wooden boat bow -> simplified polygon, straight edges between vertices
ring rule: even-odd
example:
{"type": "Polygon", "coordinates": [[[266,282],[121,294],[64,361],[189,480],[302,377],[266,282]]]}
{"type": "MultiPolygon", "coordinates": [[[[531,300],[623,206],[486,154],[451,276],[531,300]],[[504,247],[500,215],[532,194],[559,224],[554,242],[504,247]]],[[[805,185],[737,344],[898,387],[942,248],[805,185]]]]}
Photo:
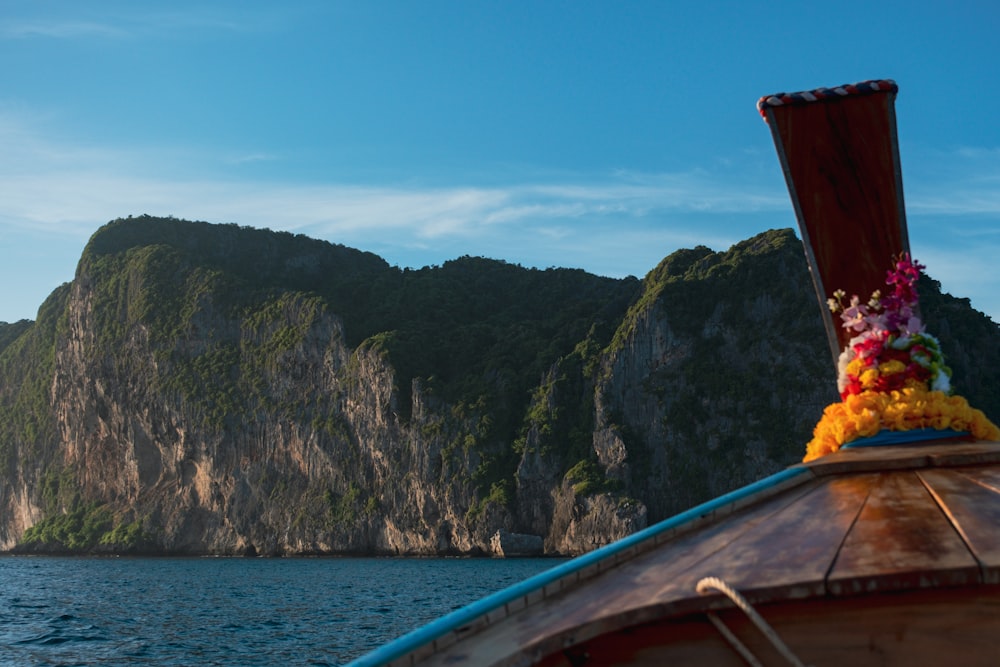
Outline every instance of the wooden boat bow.
{"type": "Polygon", "coordinates": [[[723,594],[699,595],[696,584],[707,576],[719,577],[746,597],[767,619],[791,650],[807,664],[838,664],[848,657],[857,665],[878,664],[890,653],[908,664],[922,664],[932,650],[962,664],[973,664],[1000,627],[1000,531],[1000,444],[957,437],[921,443],[852,448],[789,469],[636,534],[630,544],[613,544],[524,582],[524,588],[485,598],[475,616],[444,618],[437,634],[412,635],[412,647],[371,664],[406,665],[479,665],[682,664],[745,664],[705,618],[714,611],[759,656],[775,656],[774,650],[723,594]],[[977,634],[963,646],[953,646],[968,624],[977,634]]]}

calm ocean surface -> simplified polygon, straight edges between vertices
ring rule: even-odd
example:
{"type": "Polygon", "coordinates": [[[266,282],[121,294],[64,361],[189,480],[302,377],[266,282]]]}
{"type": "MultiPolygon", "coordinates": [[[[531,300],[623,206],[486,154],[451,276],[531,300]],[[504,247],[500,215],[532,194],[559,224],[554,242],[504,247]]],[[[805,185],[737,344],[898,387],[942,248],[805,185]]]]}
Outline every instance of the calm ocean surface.
{"type": "Polygon", "coordinates": [[[229,559],[0,557],[0,666],[177,665],[339,665],[448,612],[563,562],[557,559],[381,559],[347,558],[229,559]]]}

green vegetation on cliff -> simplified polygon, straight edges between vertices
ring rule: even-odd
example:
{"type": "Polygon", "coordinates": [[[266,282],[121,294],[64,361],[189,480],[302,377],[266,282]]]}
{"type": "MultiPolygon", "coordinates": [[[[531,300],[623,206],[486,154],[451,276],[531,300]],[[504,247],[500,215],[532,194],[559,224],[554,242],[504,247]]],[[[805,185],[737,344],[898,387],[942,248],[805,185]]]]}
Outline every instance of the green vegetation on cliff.
{"type": "Polygon", "coordinates": [[[33,325],[24,321],[0,328],[0,471],[9,476],[19,462],[14,457],[16,451],[23,457],[42,465],[49,460],[57,446],[57,427],[49,395],[54,367],[56,335],[61,323],[69,293],[69,285],[63,285],[55,290],[39,309],[37,320],[33,325]]]}
{"type": "MultiPolygon", "coordinates": [[[[413,270],[391,267],[374,255],[288,233],[143,216],[111,222],[92,236],[79,268],[93,279],[98,350],[115,344],[137,324],[144,325],[155,342],[168,347],[195,334],[212,343],[213,332],[192,332],[192,316],[207,307],[230,317],[245,318],[251,330],[280,315],[289,300],[312,296],[309,308],[330,310],[344,321],[346,344],[355,348],[370,337],[385,349],[396,372],[403,416],[409,414],[409,382],[422,377],[427,388],[452,401],[488,395],[506,415],[497,421],[507,431],[520,420],[523,398],[547,367],[583,339],[595,322],[610,332],[639,287],[636,279],[614,280],[568,269],[535,270],[485,258],[463,257],[439,266],[413,270]]],[[[189,385],[204,384],[204,371],[224,378],[224,363],[236,374],[235,351],[212,347],[200,368],[181,369],[189,385]]],[[[254,352],[253,364],[273,364],[283,349],[290,348],[303,331],[282,330],[254,352]]]]}
{"type": "Polygon", "coordinates": [[[568,269],[535,270],[485,258],[463,257],[438,266],[415,270],[392,268],[372,255],[299,236],[221,225],[144,217],[114,221],[97,232],[88,244],[79,269],[93,280],[98,350],[116,349],[135,327],[141,324],[172,369],[159,385],[162,391],[180,393],[186,401],[198,407],[206,425],[222,428],[227,416],[240,415],[246,406],[276,407],[261,381],[261,369],[278,365],[282,353],[301,341],[305,325],[300,311],[296,327],[278,329],[265,340],[243,346],[215,331],[193,331],[193,316],[207,308],[241,322],[252,332],[281,320],[290,303],[310,309],[306,322],[325,309],[342,319],[348,346],[368,345],[385,351],[396,375],[400,416],[410,417],[410,381],[419,377],[425,390],[452,404],[478,405],[489,413],[488,427],[475,435],[481,448],[488,451],[473,479],[485,496],[500,481],[512,478],[518,455],[508,445],[519,435],[529,394],[547,368],[594,331],[609,336],[640,285],[636,279],[614,280],[568,269]],[[196,356],[178,353],[178,343],[197,336],[205,348],[196,356]]]}
{"type": "Polygon", "coordinates": [[[19,551],[62,552],[82,553],[100,551],[119,553],[133,553],[150,547],[153,543],[153,536],[146,532],[140,520],[122,521],[116,517],[105,503],[92,501],[84,503],[76,487],[75,476],[71,470],[53,465],[43,474],[41,482],[43,508],[46,517],[26,530],[20,542],[19,551]]]}
{"type": "MultiPolygon", "coordinates": [[[[371,254],[289,233],[144,216],[113,221],[96,232],[83,252],[74,282],[58,288],[39,310],[38,322],[0,323],[0,509],[36,520],[21,536],[9,518],[0,528],[0,541],[41,549],[128,551],[169,539],[176,550],[257,548],[265,552],[383,549],[469,551],[499,526],[548,531],[556,497],[609,493],[647,506],[652,520],[794,461],[833,387],[833,374],[798,239],[787,229],[766,232],[719,253],[703,247],[673,253],[643,279],[616,280],[567,269],[537,270],[479,257],[462,257],[439,266],[400,270],[371,254]],[[203,542],[227,531],[214,548],[203,542]]],[[[994,418],[1000,413],[1000,329],[927,278],[921,292],[927,327],[938,335],[963,395],[994,418]]]]}

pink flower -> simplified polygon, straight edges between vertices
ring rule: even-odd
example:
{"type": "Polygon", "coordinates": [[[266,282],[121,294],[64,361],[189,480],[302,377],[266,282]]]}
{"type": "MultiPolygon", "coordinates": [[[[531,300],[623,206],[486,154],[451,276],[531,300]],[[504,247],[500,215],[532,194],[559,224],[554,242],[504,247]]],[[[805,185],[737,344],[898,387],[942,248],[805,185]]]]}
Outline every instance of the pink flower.
{"type": "Polygon", "coordinates": [[[903,254],[896,262],[893,270],[887,272],[886,284],[892,289],[885,295],[876,290],[867,304],[862,304],[858,296],[852,296],[848,308],[843,306],[844,292],[839,289],[829,302],[832,312],[841,311],[842,327],[857,333],[851,340],[838,361],[838,387],[842,397],[862,391],[865,385],[882,392],[903,388],[914,382],[947,387],[950,371],[944,364],[937,341],[925,331],[924,325],[915,311],[918,302],[917,283],[923,265],[911,260],[909,254],[903,254]],[[873,383],[863,384],[858,377],[890,361],[901,362],[903,371],[879,376],[873,383]],[[848,371],[854,365],[853,373],[848,371]]]}
{"type": "Polygon", "coordinates": [[[912,314],[904,326],[901,329],[901,334],[906,335],[919,334],[924,333],[925,328],[920,318],[912,314]]]}
{"type": "Polygon", "coordinates": [[[866,327],[866,318],[868,314],[867,307],[858,303],[858,296],[852,298],[851,306],[845,309],[841,315],[842,323],[843,328],[852,329],[855,331],[863,331],[866,327]]]}

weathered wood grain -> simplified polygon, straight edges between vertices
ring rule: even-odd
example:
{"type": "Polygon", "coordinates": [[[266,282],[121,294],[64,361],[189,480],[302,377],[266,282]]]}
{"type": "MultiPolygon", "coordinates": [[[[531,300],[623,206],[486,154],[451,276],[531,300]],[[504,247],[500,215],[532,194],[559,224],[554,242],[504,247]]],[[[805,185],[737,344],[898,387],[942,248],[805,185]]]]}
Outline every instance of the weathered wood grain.
{"type": "Polygon", "coordinates": [[[857,520],[847,535],[828,579],[829,590],[834,594],[851,594],[921,587],[970,584],[980,581],[978,564],[953,526],[914,472],[881,473],[857,520]]]}
{"type": "Polygon", "coordinates": [[[766,522],[698,565],[696,579],[706,576],[718,576],[755,602],[823,595],[826,591],[825,578],[848,531],[856,519],[879,476],[874,474],[863,474],[849,477],[829,479],[793,504],[787,506],[766,522]]]}
{"type": "Polygon", "coordinates": [[[920,471],[919,475],[969,547],[980,564],[984,581],[988,583],[1000,583],[1000,492],[995,484],[1000,482],[1000,471],[995,468],[988,470],[964,469],[931,469],[920,471]]]}

